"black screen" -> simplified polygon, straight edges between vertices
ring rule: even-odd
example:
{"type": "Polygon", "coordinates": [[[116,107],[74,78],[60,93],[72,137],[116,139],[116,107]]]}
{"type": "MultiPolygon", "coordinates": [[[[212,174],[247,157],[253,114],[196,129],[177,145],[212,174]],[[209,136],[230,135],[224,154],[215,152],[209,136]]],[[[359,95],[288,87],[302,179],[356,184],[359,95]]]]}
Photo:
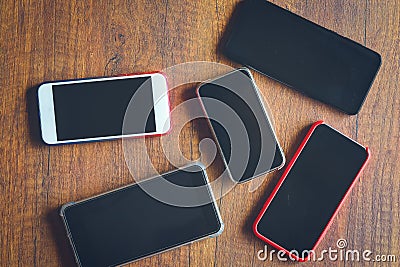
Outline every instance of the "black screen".
{"type": "Polygon", "coordinates": [[[381,60],[379,54],[359,44],[311,22],[273,4],[262,0],[249,0],[239,3],[231,25],[230,34],[227,35],[224,52],[232,59],[251,67],[311,97],[334,106],[349,114],[357,114],[363,103],[380,65],[381,60]]]}
{"type": "Polygon", "coordinates": [[[259,233],[289,251],[293,249],[300,253],[304,250],[311,250],[332,216],[368,156],[366,149],[326,125],[322,124],[316,128],[289,172],[286,178],[262,217],[258,225],[259,233]]]}
{"type": "MultiPolygon", "coordinates": [[[[110,266],[119,265],[158,252],[217,233],[222,226],[218,216],[209,190],[205,187],[192,196],[192,198],[209,198],[208,204],[195,207],[178,207],[161,202],[148,195],[142,188],[136,185],[132,185],[107,194],[68,206],[64,210],[64,218],[70,233],[70,237],[82,266],[110,266]]],[[[190,171],[184,169],[167,174],[163,178],[174,184],[187,187],[206,186],[206,180],[201,168],[195,165],[190,167],[190,171]]],[[[157,177],[140,183],[147,188],[161,186],[162,177],[157,177]]]]}
{"type": "Polygon", "coordinates": [[[132,78],[111,80],[58,85],[53,85],[53,93],[55,113],[57,137],[59,141],[89,138],[113,136],[121,135],[125,113],[129,103],[134,94],[138,92],[135,96],[135,116],[131,116],[136,120],[128,125],[134,125],[123,134],[133,134],[156,131],[153,104],[152,85],[151,78],[147,77],[142,78],[132,78]],[[136,101],[136,97],[140,98],[140,101],[136,101]]]}
{"type": "Polygon", "coordinates": [[[257,94],[255,85],[248,72],[248,70],[242,69],[230,73],[209,83],[202,85],[199,89],[199,94],[212,127],[224,158],[229,168],[234,180],[242,182],[262,174],[279,166],[283,163],[283,156],[264,109],[257,94]],[[223,112],[225,104],[231,109],[233,113],[223,112]],[[239,132],[244,125],[245,132],[239,132]],[[247,158],[246,155],[245,151],[249,151],[247,158]],[[235,141],[231,138],[236,135],[235,141]],[[216,102],[207,100],[209,99],[218,101],[216,102]],[[246,145],[248,139],[248,148],[246,145]]]}

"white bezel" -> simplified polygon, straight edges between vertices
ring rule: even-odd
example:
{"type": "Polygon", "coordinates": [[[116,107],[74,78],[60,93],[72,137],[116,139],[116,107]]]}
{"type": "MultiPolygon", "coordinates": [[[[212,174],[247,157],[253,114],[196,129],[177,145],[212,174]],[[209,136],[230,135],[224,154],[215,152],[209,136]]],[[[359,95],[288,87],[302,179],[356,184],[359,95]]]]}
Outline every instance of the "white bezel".
{"type": "Polygon", "coordinates": [[[39,114],[41,127],[41,132],[43,141],[48,144],[56,144],[69,143],[84,142],[114,139],[124,137],[138,137],[164,134],[169,131],[171,125],[170,120],[170,111],[168,95],[168,88],[166,79],[164,75],[160,73],[153,73],[151,74],[142,74],[122,76],[102,78],[85,79],[68,81],[54,82],[45,83],[39,86],[38,91],[39,114]],[[58,85],[93,82],[112,80],[141,78],[142,77],[149,77],[152,81],[152,91],[154,107],[156,130],[155,132],[124,135],[110,136],[68,140],[58,140],[57,136],[55,114],[53,95],[53,86],[58,85]]]}

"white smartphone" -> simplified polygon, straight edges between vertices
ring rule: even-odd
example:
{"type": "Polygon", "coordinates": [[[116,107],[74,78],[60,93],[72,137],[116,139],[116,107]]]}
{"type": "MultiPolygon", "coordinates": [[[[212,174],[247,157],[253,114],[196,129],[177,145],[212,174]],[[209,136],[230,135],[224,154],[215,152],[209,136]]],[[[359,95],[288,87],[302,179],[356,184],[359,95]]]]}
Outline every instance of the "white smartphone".
{"type": "Polygon", "coordinates": [[[171,125],[170,120],[170,112],[167,81],[163,73],[134,74],[114,77],[85,79],[55,82],[47,82],[40,85],[38,89],[38,101],[42,140],[48,144],[56,144],[106,140],[124,137],[134,137],[166,134],[169,130],[171,125]],[[126,123],[125,116],[129,116],[129,123],[126,123]]]}

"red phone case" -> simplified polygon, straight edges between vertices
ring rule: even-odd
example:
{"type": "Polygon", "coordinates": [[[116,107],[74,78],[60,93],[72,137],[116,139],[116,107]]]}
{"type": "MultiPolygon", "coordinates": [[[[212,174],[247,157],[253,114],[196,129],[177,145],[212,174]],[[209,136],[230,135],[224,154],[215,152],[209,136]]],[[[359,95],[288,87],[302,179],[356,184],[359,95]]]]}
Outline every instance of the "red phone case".
{"type": "MultiPolygon", "coordinates": [[[[317,126],[325,123],[321,120],[314,123],[305,137],[291,160],[288,165],[271,194],[268,198],[260,212],[257,217],[253,225],[253,231],[256,236],[268,244],[278,249],[283,251],[292,258],[298,261],[304,262],[310,259],[310,253],[306,258],[301,258],[296,255],[292,253],[287,249],[274,242],[261,234],[257,231],[257,226],[268,207],[280,188],[294,164],[313,133],[317,126]]],[[[345,199],[353,187],[357,179],[362,171],[366,165],[370,157],[370,150],[366,146],[367,157],[351,184],[347,190],[333,214],[319,237],[314,245],[312,249],[314,251],[326,233],[332,222],[334,217],[336,216],[345,199]]]]}

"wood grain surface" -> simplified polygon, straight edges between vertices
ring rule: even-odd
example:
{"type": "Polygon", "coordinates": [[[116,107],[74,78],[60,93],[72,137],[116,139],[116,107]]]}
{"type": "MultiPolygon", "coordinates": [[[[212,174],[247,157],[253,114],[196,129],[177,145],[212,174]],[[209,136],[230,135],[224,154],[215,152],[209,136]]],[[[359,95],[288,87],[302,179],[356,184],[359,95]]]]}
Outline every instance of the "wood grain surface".
{"type": "MultiPolygon", "coordinates": [[[[74,258],[58,214],[59,207],[64,203],[81,199],[129,184],[153,174],[146,158],[149,154],[153,166],[160,172],[173,169],[175,164],[206,157],[199,149],[199,142],[209,134],[207,123],[202,119],[187,123],[172,132],[170,139],[151,138],[131,141],[129,146],[135,156],[127,168],[121,140],[58,146],[47,146],[38,139],[37,113],[34,93],[38,84],[45,81],[116,75],[126,73],[160,70],[181,63],[193,61],[209,61],[222,63],[235,67],[240,66],[225,58],[217,47],[237,1],[230,0],[178,1],[161,0],[119,1],[38,0],[4,1],[0,2],[0,236],[0,266],[74,266],[74,258]]],[[[272,260],[260,261],[256,255],[265,245],[251,233],[251,224],[283,171],[278,171],[268,175],[256,192],[249,192],[249,184],[238,185],[218,201],[226,229],[219,237],[198,242],[133,263],[131,266],[286,266],[291,265],[320,266],[400,266],[400,129],[399,52],[400,0],[364,0],[356,1],[334,0],[275,0],[274,3],[371,48],[382,55],[382,66],[360,113],[355,116],[349,116],[300,94],[268,78],[253,72],[255,79],[273,114],[277,135],[289,160],[312,122],[321,119],[372,150],[372,158],[317,250],[335,246],[339,237],[347,240],[349,249],[371,250],[374,255],[397,255],[397,263],[342,261],[329,261],[301,263],[281,262],[275,255],[272,260]]],[[[170,94],[173,108],[195,96],[193,84],[174,89],[170,94]]],[[[217,158],[207,171],[213,181],[222,171],[221,160],[217,158]]],[[[172,121],[184,123],[187,113],[172,114],[172,121]]],[[[224,190],[222,184],[217,190],[224,190]]]]}

